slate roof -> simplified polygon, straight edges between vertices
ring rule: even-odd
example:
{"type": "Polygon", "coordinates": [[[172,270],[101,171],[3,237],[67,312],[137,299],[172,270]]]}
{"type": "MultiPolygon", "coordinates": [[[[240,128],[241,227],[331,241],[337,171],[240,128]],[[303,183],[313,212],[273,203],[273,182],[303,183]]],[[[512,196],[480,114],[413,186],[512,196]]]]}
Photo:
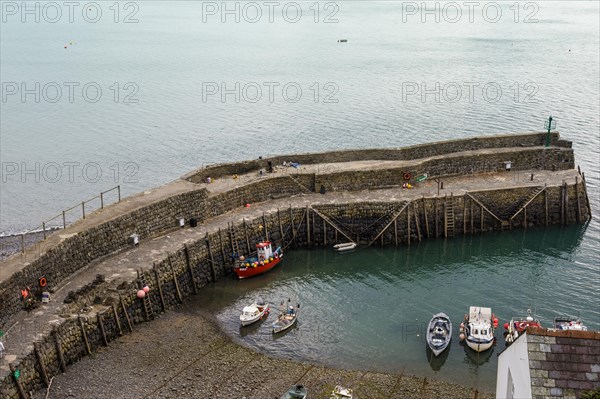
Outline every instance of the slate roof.
{"type": "Polygon", "coordinates": [[[533,399],[562,398],[579,398],[584,391],[600,388],[600,332],[590,331],[563,331],[529,327],[527,331],[527,346],[533,399]]]}

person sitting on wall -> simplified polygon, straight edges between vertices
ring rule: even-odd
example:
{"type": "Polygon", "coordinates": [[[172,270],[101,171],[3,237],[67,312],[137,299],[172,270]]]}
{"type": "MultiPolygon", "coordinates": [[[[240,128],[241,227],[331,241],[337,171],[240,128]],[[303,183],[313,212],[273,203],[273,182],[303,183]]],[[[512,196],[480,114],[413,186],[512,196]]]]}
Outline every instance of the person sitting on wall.
{"type": "Polygon", "coordinates": [[[206,183],[208,184],[212,183],[212,179],[209,175],[207,178],[206,176],[206,183]]]}
{"type": "Polygon", "coordinates": [[[272,173],[274,172],[273,165],[272,161],[268,161],[267,163],[268,167],[267,165],[267,171],[268,173],[272,173]]]}

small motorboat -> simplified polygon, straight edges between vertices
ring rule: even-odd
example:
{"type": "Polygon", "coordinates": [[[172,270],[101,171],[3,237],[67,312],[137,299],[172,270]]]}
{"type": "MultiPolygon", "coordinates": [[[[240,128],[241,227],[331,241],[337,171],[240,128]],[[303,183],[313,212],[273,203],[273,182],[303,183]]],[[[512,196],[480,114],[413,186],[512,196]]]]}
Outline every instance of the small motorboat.
{"type": "Polygon", "coordinates": [[[305,399],[307,396],[307,390],[303,385],[299,384],[297,384],[288,390],[284,395],[279,398],[282,399],[305,399]]]}
{"type": "Polygon", "coordinates": [[[494,330],[498,324],[498,320],[492,313],[491,308],[474,306],[471,306],[469,313],[465,315],[465,322],[460,325],[460,341],[466,340],[467,346],[477,352],[482,352],[491,348],[494,343],[494,330]]]}
{"type": "Polygon", "coordinates": [[[283,259],[283,252],[280,246],[273,251],[271,241],[263,241],[256,244],[256,255],[247,258],[243,256],[240,257],[240,261],[234,266],[234,271],[238,278],[241,279],[255,276],[267,272],[278,264],[283,259]]]}
{"type": "Polygon", "coordinates": [[[555,329],[562,330],[570,330],[583,331],[587,331],[587,326],[578,318],[580,317],[564,316],[554,317],[554,321],[553,325],[555,329]]]}
{"type": "Polygon", "coordinates": [[[526,331],[527,327],[541,327],[540,321],[534,318],[531,314],[532,313],[531,309],[528,309],[528,315],[525,317],[513,317],[509,322],[504,324],[505,334],[505,341],[507,345],[511,344],[522,334],[526,331]]]}
{"type": "Polygon", "coordinates": [[[356,248],[357,246],[358,245],[354,242],[346,242],[348,243],[343,243],[334,245],[333,248],[335,251],[340,252],[344,252],[352,250],[356,248]]]}
{"type": "Polygon", "coordinates": [[[242,326],[246,326],[256,322],[262,319],[268,315],[270,310],[269,304],[260,298],[258,298],[256,302],[249,306],[244,307],[242,313],[239,318],[242,326]]]}
{"type": "Polygon", "coordinates": [[[279,315],[277,320],[272,324],[272,331],[274,334],[279,333],[288,329],[292,327],[296,323],[297,319],[298,311],[300,304],[295,307],[290,304],[287,309],[282,310],[281,314],[279,315]]]}
{"type": "Polygon", "coordinates": [[[354,398],[352,389],[348,388],[345,388],[341,386],[336,386],[333,391],[331,397],[331,399],[352,399],[354,398]]]}
{"type": "Polygon", "coordinates": [[[429,323],[426,335],[427,344],[431,349],[434,355],[437,356],[441,354],[448,346],[452,337],[452,325],[448,316],[444,313],[436,313],[429,323]]]}

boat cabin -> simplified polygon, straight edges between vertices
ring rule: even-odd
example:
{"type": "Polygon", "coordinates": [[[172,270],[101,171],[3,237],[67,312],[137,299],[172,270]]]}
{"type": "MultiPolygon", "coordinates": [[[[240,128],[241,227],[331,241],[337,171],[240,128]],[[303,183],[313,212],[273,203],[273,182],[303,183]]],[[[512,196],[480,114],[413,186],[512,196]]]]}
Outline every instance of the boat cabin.
{"type": "Polygon", "coordinates": [[[257,307],[253,306],[246,306],[248,307],[244,307],[242,312],[243,316],[255,317],[259,315],[260,311],[257,307]]]}
{"type": "Polygon", "coordinates": [[[257,244],[256,245],[258,261],[262,261],[267,260],[273,257],[273,252],[271,242],[267,241],[263,242],[261,242],[257,244]]]}

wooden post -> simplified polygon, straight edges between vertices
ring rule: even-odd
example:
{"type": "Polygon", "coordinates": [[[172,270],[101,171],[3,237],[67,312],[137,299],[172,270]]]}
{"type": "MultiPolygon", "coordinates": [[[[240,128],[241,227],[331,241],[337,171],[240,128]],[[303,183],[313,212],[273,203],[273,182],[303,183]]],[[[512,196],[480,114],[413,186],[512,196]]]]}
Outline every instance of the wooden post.
{"type": "Polygon", "coordinates": [[[125,316],[130,332],[133,332],[133,329],[131,321],[124,302],[122,297],[119,293],[120,301],[121,305],[124,312],[125,316]]]}
{"type": "Polygon", "coordinates": [[[83,320],[80,316],[79,318],[79,321],[80,327],[82,334],[83,340],[85,344],[88,355],[90,355],[92,354],[91,347],[88,340],[87,334],[83,320]]]}
{"type": "Polygon", "coordinates": [[[122,201],[121,200],[121,192],[120,185],[117,186],[118,196],[118,202],[122,201]]]}
{"type": "Polygon", "coordinates": [[[212,273],[213,281],[214,283],[216,280],[216,273],[214,265],[214,258],[212,252],[210,243],[210,239],[208,233],[206,235],[206,239],[207,249],[209,254],[210,260],[210,265],[212,273]]]}
{"type": "MultiPolygon", "coordinates": [[[[186,260],[186,262],[190,276],[191,280],[193,293],[196,294],[198,293],[198,289],[197,289],[195,277],[191,263],[190,258],[189,249],[187,245],[188,244],[184,244],[184,252],[186,260]]],[[[232,239],[233,241],[233,236],[232,239]]]]}
{"type": "Polygon", "coordinates": [[[563,185],[561,187],[561,197],[560,201],[561,205],[561,224],[564,225],[565,223],[565,211],[564,207],[565,203],[564,198],[565,197],[564,182],[563,185]]]}
{"type": "Polygon", "coordinates": [[[576,217],[577,223],[581,223],[581,209],[580,198],[579,189],[578,178],[576,175],[575,186],[576,196],[577,206],[577,210],[576,217]]]}
{"type": "Polygon", "coordinates": [[[220,248],[222,259],[223,264],[224,266],[227,260],[227,257],[224,249],[224,245],[222,237],[221,229],[219,227],[218,232],[220,248]]]}
{"type": "Polygon", "coordinates": [[[395,244],[396,248],[398,245],[398,236],[397,223],[397,219],[398,218],[394,219],[394,228],[395,244]]]}
{"type": "Polygon", "coordinates": [[[566,182],[564,183],[565,201],[564,207],[565,209],[565,224],[567,224],[568,225],[570,223],[569,200],[568,186],[566,182]]]}
{"type": "Polygon", "coordinates": [[[410,231],[410,202],[407,206],[407,244],[410,245],[411,234],[410,231]]]}
{"type": "Polygon", "coordinates": [[[467,216],[466,199],[468,197],[464,196],[463,196],[463,235],[465,235],[467,231],[467,216]]]}
{"type": "Polygon", "coordinates": [[[40,371],[40,375],[46,387],[49,387],[50,382],[49,381],[45,366],[40,352],[38,342],[34,342],[34,351],[39,367],[40,371]]]}
{"type": "Polygon", "coordinates": [[[284,232],[282,224],[280,212],[279,208],[278,207],[277,214],[279,227],[281,238],[281,243],[282,247],[285,247],[285,241],[284,232]]]}
{"type": "Polygon", "coordinates": [[[16,370],[13,364],[11,363],[10,362],[9,366],[11,373],[12,378],[18,390],[20,398],[23,399],[29,399],[29,398],[26,394],[19,380],[15,375],[16,370]]]}
{"type": "Polygon", "coordinates": [[[43,238],[45,241],[46,237],[46,229],[45,222],[42,222],[43,232],[43,238]]]}
{"type": "Polygon", "coordinates": [[[326,225],[326,223],[324,219],[322,219],[323,233],[323,244],[326,248],[327,244],[326,225]]]}
{"type": "Polygon", "coordinates": [[[421,242],[421,238],[420,223],[420,217],[419,219],[417,209],[418,205],[415,201],[413,208],[415,223],[417,232],[417,236],[420,243],[421,242]]]}
{"type": "Polygon", "coordinates": [[[85,209],[85,202],[82,202],[82,218],[84,219],[86,218],[85,209]]]}
{"type": "Polygon", "coordinates": [[[269,240],[269,234],[268,227],[266,219],[264,212],[263,212],[262,216],[263,226],[265,232],[265,236],[266,240],[269,240]]]}
{"type": "Polygon", "coordinates": [[[108,346],[108,342],[104,326],[103,321],[102,315],[99,311],[97,314],[97,318],[104,345],[104,346],[108,346]]]}
{"type": "Polygon", "coordinates": [[[545,210],[545,222],[546,228],[549,224],[548,205],[548,189],[546,189],[544,194],[545,210]]]}
{"type": "MultiPolygon", "coordinates": [[[[243,225],[245,238],[247,246],[247,253],[249,254],[252,252],[251,249],[249,238],[247,230],[247,227],[245,217],[243,220],[243,225]]],[[[207,234],[207,243],[208,241],[208,232],[207,234]]],[[[211,254],[211,262],[212,260],[212,252],[211,254]]],[[[209,252],[210,250],[210,244],[209,246],[209,252]]],[[[214,274],[214,269],[213,271],[213,276],[214,274]]]]}
{"type": "Polygon", "coordinates": [[[525,206],[523,210],[524,215],[524,219],[523,224],[524,222],[524,227],[526,230],[528,226],[527,219],[527,206],[525,206]]]}
{"type": "Polygon", "coordinates": [[[307,242],[307,246],[311,247],[310,232],[310,219],[309,208],[307,205],[306,210],[306,230],[307,242]]]}
{"type": "Polygon", "coordinates": [[[103,192],[100,193],[101,209],[105,208],[104,207],[103,192]]]}
{"type": "Polygon", "coordinates": [[[177,300],[181,303],[183,300],[178,281],[171,259],[170,254],[168,254],[167,257],[168,261],[172,274],[173,281],[176,289],[177,300]]]}
{"type": "Polygon", "coordinates": [[[438,218],[439,220],[438,204],[438,200],[437,196],[434,200],[434,204],[435,222],[435,237],[436,239],[439,235],[439,225],[438,218]]]}
{"type": "Polygon", "coordinates": [[[118,317],[117,308],[116,306],[113,302],[112,307],[113,313],[118,330],[118,335],[121,336],[123,335],[122,329],[119,316],[118,317]]]}
{"type": "Polygon", "coordinates": [[[480,207],[480,232],[483,232],[484,228],[484,211],[483,207],[480,207]]]}
{"type": "Polygon", "coordinates": [[[473,214],[474,206],[473,207],[474,202],[471,198],[470,203],[470,231],[471,235],[473,234],[474,226],[473,214]]]}
{"type": "Polygon", "coordinates": [[[66,372],[66,364],[63,353],[62,349],[62,345],[58,336],[57,330],[53,330],[52,333],[53,339],[54,337],[55,346],[57,354],[57,358],[59,362],[59,365],[63,373],[66,372]]]}
{"type": "Polygon", "coordinates": [[[430,238],[430,231],[429,227],[427,211],[426,202],[424,196],[422,196],[422,201],[424,212],[425,223],[427,238],[430,238]]]}
{"type": "Polygon", "coordinates": [[[316,227],[315,218],[315,213],[313,212],[311,212],[311,214],[312,222],[311,220],[312,226],[312,238],[314,243],[316,244],[316,232],[315,225],[316,227]]]}
{"type": "Polygon", "coordinates": [[[66,215],[64,210],[62,211],[63,225],[63,229],[66,229],[66,215]]]}
{"type": "Polygon", "coordinates": [[[156,280],[159,293],[159,295],[163,312],[167,311],[166,310],[166,305],[165,303],[161,280],[155,263],[153,267],[154,272],[156,280]]]}

